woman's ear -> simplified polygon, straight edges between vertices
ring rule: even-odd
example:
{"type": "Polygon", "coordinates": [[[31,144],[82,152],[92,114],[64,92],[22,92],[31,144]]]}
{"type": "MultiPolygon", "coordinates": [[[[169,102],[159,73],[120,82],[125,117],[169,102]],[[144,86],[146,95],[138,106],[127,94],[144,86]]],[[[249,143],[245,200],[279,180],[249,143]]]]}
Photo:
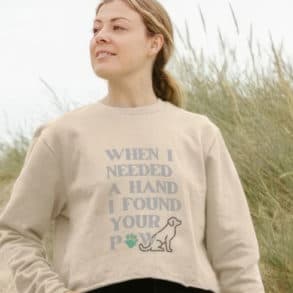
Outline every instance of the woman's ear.
{"type": "Polygon", "coordinates": [[[155,55],[160,51],[163,46],[164,42],[164,38],[162,34],[157,34],[154,36],[153,37],[151,41],[151,54],[154,55],[155,55]]]}

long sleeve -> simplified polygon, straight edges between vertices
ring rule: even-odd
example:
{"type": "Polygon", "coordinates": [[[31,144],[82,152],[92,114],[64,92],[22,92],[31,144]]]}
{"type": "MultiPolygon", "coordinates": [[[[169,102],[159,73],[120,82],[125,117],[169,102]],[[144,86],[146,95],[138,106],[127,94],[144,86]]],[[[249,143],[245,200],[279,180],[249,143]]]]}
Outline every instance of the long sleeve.
{"type": "Polygon", "coordinates": [[[206,158],[207,200],[206,218],[207,222],[206,231],[206,238],[207,252],[212,265],[218,277],[221,290],[220,293],[246,293],[250,292],[259,293],[263,293],[264,289],[258,265],[258,262],[260,257],[258,243],[249,209],[248,203],[236,169],[219,128],[216,126],[216,134],[212,144],[209,149],[206,158]]]}
{"type": "Polygon", "coordinates": [[[42,244],[42,240],[45,233],[49,230],[52,217],[54,217],[62,204],[61,174],[57,160],[53,152],[44,139],[40,134],[43,127],[39,127],[35,133],[33,138],[29,146],[22,169],[13,186],[11,196],[0,217],[0,251],[6,255],[9,266],[12,272],[16,288],[19,293],[61,293],[69,291],[53,270],[47,258],[46,252],[42,244]]]}

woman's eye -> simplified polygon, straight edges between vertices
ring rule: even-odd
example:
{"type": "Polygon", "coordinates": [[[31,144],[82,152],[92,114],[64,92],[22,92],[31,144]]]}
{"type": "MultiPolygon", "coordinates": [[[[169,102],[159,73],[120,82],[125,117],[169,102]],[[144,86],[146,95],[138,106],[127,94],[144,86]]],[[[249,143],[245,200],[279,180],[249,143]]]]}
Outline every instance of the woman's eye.
{"type": "Polygon", "coordinates": [[[114,26],[114,28],[118,28],[123,30],[125,28],[123,28],[119,26],[114,26]]]}
{"type": "MultiPolygon", "coordinates": [[[[124,28],[120,26],[115,26],[113,27],[114,29],[118,28],[122,30],[124,30],[124,28]]],[[[92,31],[94,34],[100,29],[94,28],[92,31]]]]}

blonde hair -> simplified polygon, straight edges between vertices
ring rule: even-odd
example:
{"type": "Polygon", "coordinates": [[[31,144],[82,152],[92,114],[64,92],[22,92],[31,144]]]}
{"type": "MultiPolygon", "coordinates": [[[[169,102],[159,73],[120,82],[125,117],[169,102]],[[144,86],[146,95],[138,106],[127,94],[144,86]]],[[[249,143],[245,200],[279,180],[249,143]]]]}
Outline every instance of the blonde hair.
{"type": "MultiPolygon", "coordinates": [[[[184,97],[182,89],[178,83],[165,68],[165,67],[173,53],[174,49],[174,40],[172,23],[167,12],[161,4],[156,0],[120,0],[127,4],[131,8],[140,14],[146,27],[148,36],[153,36],[154,34],[161,33],[164,38],[164,44],[157,56],[154,63],[152,73],[152,79],[155,95],[163,100],[168,101],[178,107],[182,107],[184,102],[184,97]]],[[[101,0],[96,9],[96,16],[101,6],[115,0],[101,0]]]]}

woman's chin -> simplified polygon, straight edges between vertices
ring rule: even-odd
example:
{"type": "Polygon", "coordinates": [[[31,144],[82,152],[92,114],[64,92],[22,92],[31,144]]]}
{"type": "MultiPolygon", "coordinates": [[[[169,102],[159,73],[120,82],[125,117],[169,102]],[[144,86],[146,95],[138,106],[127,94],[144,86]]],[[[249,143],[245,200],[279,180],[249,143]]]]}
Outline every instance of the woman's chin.
{"type": "Polygon", "coordinates": [[[104,78],[106,78],[112,75],[113,75],[113,70],[98,68],[95,68],[95,72],[97,76],[104,78]]]}
{"type": "Polygon", "coordinates": [[[101,78],[109,80],[119,76],[119,74],[118,73],[113,71],[114,70],[100,69],[102,68],[97,69],[96,67],[95,71],[96,75],[101,78]]]}

